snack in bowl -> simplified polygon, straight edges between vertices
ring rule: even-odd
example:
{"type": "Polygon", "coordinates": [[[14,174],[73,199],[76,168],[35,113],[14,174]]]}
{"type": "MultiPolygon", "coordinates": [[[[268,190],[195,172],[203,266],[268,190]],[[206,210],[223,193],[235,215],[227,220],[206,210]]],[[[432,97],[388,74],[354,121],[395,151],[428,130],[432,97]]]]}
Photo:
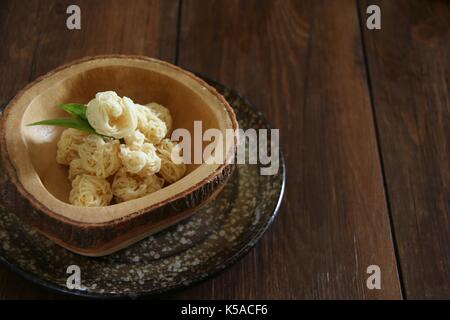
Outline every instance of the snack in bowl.
{"type": "Polygon", "coordinates": [[[175,182],[183,177],[187,171],[179,151],[178,145],[167,138],[168,132],[167,127],[172,125],[172,117],[168,109],[159,104],[151,103],[144,106],[136,104],[128,97],[119,97],[115,91],[98,92],[93,99],[86,105],[73,103],[69,104],[60,104],[60,108],[68,112],[74,118],[66,119],[49,119],[29,124],[29,126],[39,125],[69,127],[63,131],[57,144],[56,163],[69,166],[68,178],[72,181],[72,189],[69,196],[69,202],[74,205],[89,207],[105,206],[115,203],[137,199],[160,189],[164,186],[175,182]],[[176,150],[178,150],[177,158],[182,160],[178,163],[174,163],[172,159],[176,150]],[[112,190],[110,183],[114,184],[112,190]]]}
{"type": "Polygon", "coordinates": [[[114,252],[188,217],[220,192],[234,168],[233,160],[237,144],[225,145],[225,163],[174,163],[168,154],[178,147],[170,138],[170,131],[182,127],[194,135],[194,122],[201,121],[204,130],[212,128],[224,133],[228,130],[237,130],[238,126],[234,112],[224,98],[202,80],[190,73],[168,63],[149,58],[128,56],[104,56],[84,59],[64,66],[38,79],[24,89],[9,103],[2,116],[0,130],[1,155],[0,168],[0,203],[43,234],[65,248],[84,255],[99,256],[114,252]],[[33,126],[27,125],[47,119],[66,118],[68,112],[56,106],[68,103],[86,104],[87,125],[73,117],[70,129],[47,125],[33,126]]]}

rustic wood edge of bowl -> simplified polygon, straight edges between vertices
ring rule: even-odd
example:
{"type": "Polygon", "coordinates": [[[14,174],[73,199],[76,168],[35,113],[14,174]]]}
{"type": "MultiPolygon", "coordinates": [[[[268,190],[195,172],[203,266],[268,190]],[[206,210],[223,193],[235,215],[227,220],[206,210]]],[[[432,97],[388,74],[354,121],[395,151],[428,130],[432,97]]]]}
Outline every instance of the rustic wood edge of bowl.
{"type": "MultiPolygon", "coordinates": [[[[216,188],[204,199],[200,203],[194,207],[179,211],[171,211],[167,214],[160,212],[157,209],[151,214],[159,216],[149,221],[143,221],[141,225],[137,224],[134,229],[130,229],[124,230],[124,234],[117,236],[95,248],[75,246],[73,244],[65,242],[59,238],[55,238],[52,234],[47,234],[45,231],[37,230],[42,234],[60,246],[68,250],[81,255],[92,257],[98,257],[108,255],[114,253],[127,247],[145,238],[186,219],[193,215],[197,211],[214,199],[221,192],[230,176],[227,176],[223,182],[216,188]],[[173,218],[170,223],[167,223],[167,218],[173,218]]],[[[112,231],[106,230],[103,232],[110,232],[112,231]]]]}
{"type": "MultiPolygon", "coordinates": [[[[169,66],[197,81],[211,92],[225,107],[235,130],[239,127],[234,111],[221,94],[214,88],[192,73],[170,63],[143,56],[127,55],[101,55],[79,59],[63,65],[39,77],[24,87],[7,105],[0,120],[0,202],[23,221],[33,227],[53,241],[75,252],[88,255],[103,255],[102,252],[108,252],[118,246],[115,240],[122,234],[130,235],[134,231],[143,233],[137,228],[143,226],[149,227],[161,220],[171,218],[160,230],[180,221],[177,216],[188,216],[187,212],[197,208],[214,193],[215,189],[224,184],[234,168],[232,161],[225,162],[212,174],[183,192],[177,194],[151,206],[117,219],[102,223],[87,223],[73,220],[62,216],[50,210],[39,202],[34,196],[27,192],[19,180],[13,164],[9,158],[6,147],[5,126],[9,113],[17,101],[30,87],[60,71],[74,65],[98,59],[134,59],[154,62],[169,66]]],[[[235,147],[232,155],[228,155],[228,159],[232,159],[235,155],[238,139],[235,135],[235,147]]]]}

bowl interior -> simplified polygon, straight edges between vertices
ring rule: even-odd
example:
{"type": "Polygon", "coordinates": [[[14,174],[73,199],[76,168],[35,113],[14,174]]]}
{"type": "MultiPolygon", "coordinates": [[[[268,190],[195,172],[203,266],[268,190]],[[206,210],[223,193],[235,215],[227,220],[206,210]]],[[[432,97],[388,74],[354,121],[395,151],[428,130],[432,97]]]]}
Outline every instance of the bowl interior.
{"type": "MultiPolygon", "coordinates": [[[[152,70],[123,66],[104,66],[80,72],[64,80],[38,96],[27,107],[23,117],[23,125],[40,120],[67,117],[67,113],[57,108],[58,104],[71,102],[80,103],[86,103],[95,96],[96,92],[112,90],[116,91],[119,96],[127,96],[137,103],[144,104],[151,102],[156,102],[168,108],[172,115],[174,122],[173,128],[185,128],[193,135],[195,120],[202,121],[203,129],[219,128],[219,123],[211,109],[195,92],[175,79],[152,70]]],[[[23,127],[22,129],[31,161],[45,188],[53,195],[64,202],[68,202],[70,189],[70,182],[67,177],[68,173],[67,166],[59,165],[56,161],[56,145],[63,129],[55,127],[38,126],[34,127],[23,127]]],[[[197,164],[188,164],[186,173],[189,174],[197,168],[197,164]]]]}
{"type": "MultiPolygon", "coordinates": [[[[61,201],[68,202],[70,187],[70,182],[67,177],[68,173],[67,166],[59,165],[56,161],[56,147],[63,128],[47,126],[26,127],[26,124],[46,119],[68,117],[67,113],[57,108],[58,104],[71,102],[78,103],[86,103],[95,96],[96,92],[112,90],[117,92],[119,96],[128,96],[136,103],[145,104],[149,102],[156,102],[168,108],[172,115],[174,122],[173,128],[185,128],[193,135],[195,120],[202,121],[202,129],[215,128],[220,128],[219,119],[207,103],[196,93],[177,79],[153,70],[117,65],[112,65],[93,68],[74,74],[36,96],[27,107],[23,116],[22,129],[31,161],[35,170],[46,189],[53,195],[61,201]]],[[[192,173],[199,165],[189,164],[187,168],[187,174],[192,173]]]]}
{"type": "MultiPolygon", "coordinates": [[[[202,131],[212,128],[218,129],[225,137],[228,129],[237,129],[237,123],[232,110],[226,102],[215,90],[193,75],[172,65],[153,59],[137,57],[97,57],[76,62],[52,72],[37,80],[26,88],[13,99],[5,111],[2,131],[8,156],[21,186],[38,203],[51,212],[81,223],[107,223],[136,212],[145,212],[170,201],[186,196],[196,188],[209,181],[222,169],[225,164],[187,164],[187,174],[182,179],[160,190],[141,198],[105,207],[89,208],[76,207],[69,204],[70,182],[68,178],[68,167],[56,164],[56,155],[57,143],[63,129],[50,126],[40,126],[30,127],[26,124],[41,120],[69,116],[57,108],[59,103],[86,103],[100,91],[114,90],[121,96],[127,96],[137,103],[157,102],[170,109],[174,122],[173,127],[187,129],[191,135],[191,155],[197,144],[204,148],[210,142],[203,142],[201,136],[194,136],[194,121],[202,121],[202,131]]],[[[233,155],[234,145],[224,144],[223,151],[227,158],[233,155]]]]}

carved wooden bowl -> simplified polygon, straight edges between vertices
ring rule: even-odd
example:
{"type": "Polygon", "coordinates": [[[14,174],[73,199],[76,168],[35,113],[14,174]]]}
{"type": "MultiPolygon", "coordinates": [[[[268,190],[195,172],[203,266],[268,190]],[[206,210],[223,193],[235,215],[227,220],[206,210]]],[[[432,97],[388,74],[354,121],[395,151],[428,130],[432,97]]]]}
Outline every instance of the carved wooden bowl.
{"type": "Polygon", "coordinates": [[[56,163],[56,144],[63,129],[44,126],[29,127],[25,124],[45,119],[68,117],[55,106],[61,103],[86,103],[99,91],[114,90],[121,96],[131,97],[136,103],[157,102],[169,108],[174,120],[174,128],[185,128],[193,134],[195,120],[202,121],[203,130],[215,127],[225,134],[226,129],[237,129],[238,125],[233,110],[226,101],[216,90],[194,75],[171,64],[150,58],[130,56],[103,56],[83,59],[63,66],[34,81],[20,92],[5,109],[0,126],[0,202],[26,222],[59,245],[82,255],[99,256],[112,253],[188,217],[220,191],[233,169],[232,159],[235,153],[235,144],[230,144],[224,152],[228,161],[223,164],[187,164],[187,174],[180,180],[158,191],[141,198],[105,207],[90,208],[73,206],[68,201],[70,182],[67,176],[67,168],[56,163]]]}

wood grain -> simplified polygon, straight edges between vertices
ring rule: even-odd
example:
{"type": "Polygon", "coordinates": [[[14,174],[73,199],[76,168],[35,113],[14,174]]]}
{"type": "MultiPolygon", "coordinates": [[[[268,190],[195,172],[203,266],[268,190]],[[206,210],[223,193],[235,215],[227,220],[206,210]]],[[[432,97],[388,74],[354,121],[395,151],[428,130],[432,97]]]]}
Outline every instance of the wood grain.
{"type": "MultiPolygon", "coordinates": [[[[2,47],[8,49],[0,51],[0,98],[2,103],[6,102],[28,82],[62,64],[86,56],[104,54],[137,54],[155,57],[171,62],[175,60],[178,1],[158,1],[136,0],[126,2],[126,8],[122,0],[104,1],[100,0],[68,1],[33,1],[0,1],[0,39],[2,47]],[[66,29],[66,6],[75,3],[81,7],[82,30],[70,30],[66,29]]],[[[4,267],[0,265],[0,298],[62,298],[66,297],[38,287],[22,279],[4,267]]]]}
{"type": "Polygon", "coordinates": [[[365,17],[365,9],[369,3],[379,5],[382,13],[382,29],[375,31],[364,30],[364,36],[375,110],[389,199],[399,254],[399,260],[405,288],[405,296],[412,299],[425,298],[450,298],[450,123],[449,79],[450,71],[450,5],[448,1],[403,1],[361,1],[360,16],[365,17]]]}
{"type": "Polygon", "coordinates": [[[15,93],[20,89],[29,82],[33,55],[38,39],[38,32],[36,22],[38,7],[38,1],[28,1],[25,3],[19,3],[16,1],[6,0],[0,2],[0,32],[1,30],[0,45],[2,49],[0,52],[0,75],[0,106],[6,105],[15,93]]]}
{"type": "Polygon", "coordinates": [[[184,0],[181,15],[181,29],[179,53],[179,65],[206,74],[241,92],[262,109],[276,128],[281,128],[282,146],[286,156],[288,176],[285,201],[273,226],[251,253],[221,275],[202,284],[173,296],[183,298],[288,298],[401,298],[401,294],[383,187],[383,182],[367,85],[356,3],[352,1],[213,1],[204,2],[184,0]],[[382,272],[382,290],[368,290],[366,286],[366,268],[373,264],[379,265],[382,272]]]}
{"type": "Polygon", "coordinates": [[[33,77],[40,75],[67,62],[87,56],[106,54],[136,54],[150,56],[173,62],[176,50],[176,27],[178,7],[178,0],[162,1],[131,0],[124,7],[124,2],[120,0],[107,1],[93,0],[76,1],[80,7],[82,16],[82,30],[68,30],[65,26],[67,17],[66,8],[74,1],[47,1],[40,8],[37,21],[39,28],[39,41],[34,54],[34,62],[32,72],[33,77]]]}

